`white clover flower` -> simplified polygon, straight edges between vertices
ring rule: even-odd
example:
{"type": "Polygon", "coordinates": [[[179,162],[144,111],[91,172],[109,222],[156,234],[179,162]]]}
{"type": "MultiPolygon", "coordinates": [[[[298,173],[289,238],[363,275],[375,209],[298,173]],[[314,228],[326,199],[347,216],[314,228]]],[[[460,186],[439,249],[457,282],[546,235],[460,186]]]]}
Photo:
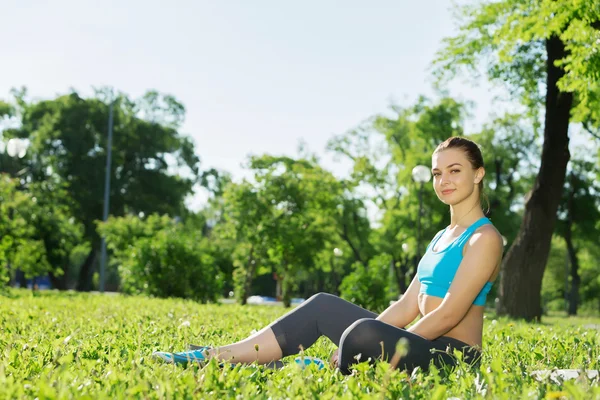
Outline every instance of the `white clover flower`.
{"type": "Polygon", "coordinates": [[[183,321],[180,326],[180,328],[183,327],[190,327],[190,321],[186,320],[187,321],[183,321]]]}

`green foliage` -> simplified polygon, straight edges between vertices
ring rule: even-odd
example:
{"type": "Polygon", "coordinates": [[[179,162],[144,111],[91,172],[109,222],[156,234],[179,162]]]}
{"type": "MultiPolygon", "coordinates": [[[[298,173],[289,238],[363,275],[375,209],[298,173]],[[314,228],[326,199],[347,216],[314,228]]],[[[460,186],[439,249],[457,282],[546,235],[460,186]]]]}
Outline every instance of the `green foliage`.
{"type": "MultiPolygon", "coordinates": [[[[19,190],[17,181],[9,178],[7,174],[1,174],[0,179],[0,213],[3,217],[0,221],[0,287],[7,283],[15,269],[19,269],[24,272],[27,278],[45,274],[52,269],[44,243],[39,237],[38,226],[31,223],[31,218],[46,211],[38,206],[36,198],[30,193],[19,190]]],[[[59,267],[56,272],[60,275],[61,271],[59,267]]]]}
{"type": "Polygon", "coordinates": [[[288,306],[293,292],[298,286],[298,277],[301,272],[311,272],[315,267],[315,258],[331,239],[335,228],[336,207],[341,197],[341,184],[327,171],[307,160],[297,160],[286,157],[274,157],[265,155],[261,157],[251,157],[249,167],[253,170],[255,183],[245,181],[239,184],[230,184],[224,192],[223,226],[217,228],[221,236],[236,242],[233,257],[235,267],[234,278],[236,295],[242,303],[249,294],[250,284],[259,268],[275,272],[283,279],[283,298],[288,306]]]}
{"type": "Polygon", "coordinates": [[[591,119],[596,122],[600,121],[596,103],[598,99],[600,75],[600,9],[595,1],[513,0],[490,0],[457,8],[460,24],[459,34],[447,39],[435,62],[439,78],[446,79],[465,69],[477,75],[482,65],[491,80],[507,84],[510,91],[522,100],[535,116],[543,103],[543,86],[547,59],[545,41],[553,37],[559,38],[565,45],[566,53],[557,63],[567,73],[557,82],[561,91],[578,93],[579,101],[573,113],[575,120],[580,121],[591,119]]]}
{"type": "MultiPolygon", "coordinates": [[[[472,137],[480,146],[483,154],[486,170],[484,193],[489,201],[490,217],[495,226],[507,240],[507,245],[511,244],[516,236],[522,221],[522,214],[524,206],[523,199],[531,189],[537,170],[541,150],[537,134],[534,127],[534,122],[530,119],[518,114],[505,114],[484,125],[481,131],[472,137]]],[[[484,200],[483,207],[487,206],[484,200]]]]}
{"type": "Polygon", "coordinates": [[[32,182],[26,189],[32,200],[32,207],[22,214],[30,226],[35,230],[33,236],[43,244],[48,262],[50,275],[54,286],[65,290],[69,274],[69,266],[71,253],[83,241],[84,227],[75,217],[73,211],[74,206],[66,186],[51,180],[39,182],[32,182]]]}
{"type": "MultiPolygon", "coordinates": [[[[417,165],[431,166],[431,155],[436,146],[449,137],[463,134],[463,122],[468,113],[468,106],[446,96],[435,101],[421,96],[415,104],[406,107],[392,106],[391,113],[375,115],[355,129],[333,138],[328,144],[328,149],[351,160],[353,164],[351,179],[344,183],[349,193],[344,198],[342,218],[337,219],[341,237],[353,251],[356,260],[363,264],[356,276],[366,275],[370,260],[378,254],[386,254],[392,257],[395,264],[409,256],[419,256],[417,246],[423,252],[426,244],[448,221],[448,208],[437,199],[429,183],[422,186],[412,180],[412,169],[417,165]],[[364,212],[364,207],[374,207],[377,211],[377,229],[372,229],[364,212]],[[422,190],[423,212],[420,218],[419,194],[422,190]],[[408,255],[402,248],[403,243],[408,245],[408,255]],[[420,237],[416,228],[420,220],[421,226],[420,237]]],[[[400,272],[399,290],[404,291],[407,285],[415,271],[404,261],[400,272]]]]}
{"type": "Polygon", "coordinates": [[[183,208],[184,197],[189,194],[198,174],[198,161],[191,139],[177,132],[186,111],[172,96],[164,96],[154,92],[147,92],[141,99],[132,100],[123,94],[115,94],[106,90],[97,92],[95,98],[83,98],[75,92],[49,100],[28,102],[23,98],[17,98],[22,124],[17,128],[4,131],[4,137],[21,137],[30,139],[31,145],[28,150],[29,174],[34,181],[54,180],[68,184],[70,194],[74,202],[75,217],[86,227],[85,237],[97,246],[98,240],[94,221],[102,216],[108,121],[108,102],[112,99],[114,106],[114,123],[110,209],[112,215],[120,216],[126,213],[155,212],[177,215],[183,208]],[[181,174],[175,176],[168,170],[171,163],[181,168],[181,174]]]}
{"type": "MultiPolygon", "coordinates": [[[[559,216],[556,232],[565,238],[567,228],[573,230],[572,235],[583,240],[595,244],[597,240],[597,234],[596,225],[600,218],[600,185],[596,180],[600,170],[593,162],[574,157],[571,161],[571,166],[565,184],[563,196],[559,210],[559,216]],[[571,227],[567,226],[569,222],[573,225],[571,227]]],[[[581,155],[585,154],[587,150],[582,150],[581,155]]]]}
{"type": "Polygon", "coordinates": [[[550,253],[542,282],[542,289],[541,293],[542,299],[542,304],[545,310],[550,311],[562,311],[566,310],[566,305],[565,298],[567,290],[565,286],[568,282],[569,273],[566,269],[569,267],[567,259],[567,252],[565,243],[563,238],[555,235],[552,240],[550,253]]]}
{"type": "MultiPolygon", "coordinates": [[[[435,370],[429,372],[417,371],[413,374],[390,369],[385,362],[372,367],[365,363],[356,366],[353,376],[344,376],[332,368],[300,370],[287,358],[283,370],[271,370],[255,365],[221,369],[215,362],[203,367],[180,368],[154,361],[150,356],[153,351],[180,351],[188,342],[218,346],[243,339],[283,314],[285,310],[279,307],[242,307],[235,305],[201,305],[187,300],[63,293],[40,293],[34,296],[24,291],[15,291],[10,298],[2,298],[0,308],[0,397],[14,399],[48,398],[147,399],[183,398],[222,399],[246,398],[259,399],[303,398],[336,399],[435,399],[458,398],[472,399],[557,398],[590,399],[600,397],[600,390],[594,382],[583,379],[561,383],[548,378],[537,380],[530,373],[535,370],[557,368],[598,369],[600,339],[597,331],[586,326],[599,320],[584,319],[544,318],[544,324],[531,324],[486,318],[484,326],[483,360],[480,367],[473,370],[463,365],[448,373],[435,370]]],[[[328,358],[335,346],[326,339],[322,339],[304,352],[308,356],[328,358]]]]}
{"type": "Polygon", "coordinates": [[[106,238],[108,248],[113,252],[113,262],[117,263],[124,293],[135,294],[142,293],[158,297],[184,297],[204,302],[213,301],[221,294],[222,279],[214,263],[211,247],[207,240],[186,230],[184,226],[165,216],[152,215],[144,220],[134,216],[111,218],[106,222],[99,225],[99,230],[106,238]]]}
{"type": "Polygon", "coordinates": [[[371,259],[367,266],[357,262],[352,266],[352,272],[345,277],[340,285],[341,297],[372,311],[380,312],[389,306],[391,300],[394,300],[390,294],[390,288],[394,287],[394,282],[390,275],[390,269],[391,257],[386,254],[382,254],[371,259]]]}
{"type": "Polygon", "coordinates": [[[6,117],[12,116],[14,113],[14,107],[10,104],[0,100],[0,120],[6,117]]]}
{"type": "MultiPolygon", "coordinates": [[[[570,264],[564,238],[555,233],[552,241],[552,245],[542,283],[542,302],[546,311],[564,311],[566,307],[565,292],[569,290],[571,280],[570,273],[570,264]]],[[[579,272],[581,279],[579,294],[581,310],[586,314],[597,314],[600,309],[600,267],[597,261],[600,254],[600,250],[598,244],[579,239],[575,242],[578,248],[579,272]]]]}
{"type": "MultiPolygon", "coordinates": [[[[150,214],[155,212],[174,216],[183,214],[185,197],[190,194],[199,174],[198,161],[192,140],[178,132],[185,117],[185,108],[172,96],[149,91],[139,99],[133,100],[121,93],[115,93],[110,89],[97,90],[94,98],[84,98],[74,91],[51,100],[29,101],[26,89],[13,91],[16,113],[20,119],[18,127],[3,130],[3,138],[28,138],[31,143],[22,170],[15,170],[12,160],[7,169],[12,173],[18,172],[25,181],[38,185],[42,190],[60,188],[60,192],[44,202],[49,205],[57,202],[68,207],[68,212],[75,220],[75,225],[84,227],[82,239],[90,242],[90,252],[79,270],[78,289],[88,290],[100,245],[100,238],[96,230],[95,221],[102,217],[107,149],[109,103],[113,104],[113,129],[110,204],[110,214],[116,216],[141,213],[150,214]],[[68,201],[63,197],[65,190],[69,192],[68,201]],[[176,166],[178,174],[171,172],[176,166]]],[[[52,251],[52,267],[65,269],[69,245],[56,246],[57,241],[73,242],[74,231],[59,238],[59,229],[51,229],[56,222],[46,221],[46,230],[40,234],[48,251],[52,251]]],[[[52,279],[56,287],[66,288],[66,276],[61,280],[52,279]]]]}

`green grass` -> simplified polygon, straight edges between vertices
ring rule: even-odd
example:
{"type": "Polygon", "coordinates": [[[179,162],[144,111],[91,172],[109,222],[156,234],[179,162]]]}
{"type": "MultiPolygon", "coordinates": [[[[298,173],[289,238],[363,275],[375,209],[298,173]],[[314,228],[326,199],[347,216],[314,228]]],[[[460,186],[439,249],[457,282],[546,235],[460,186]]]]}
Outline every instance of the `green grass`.
{"type": "MultiPolygon", "coordinates": [[[[8,297],[0,297],[0,398],[123,398],[261,398],[266,399],[303,398],[327,399],[384,398],[418,398],[431,399],[462,398],[600,398],[600,390],[595,381],[570,381],[560,384],[548,380],[539,383],[529,375],[532,370],[554,368],[599,369],[598,331],[583,326],[587,324],[600,324],[600,319],[567,319],[554,316],[540,324],[530,324],[487,317],[484,332],[484,359],[478,371],[461,365],[449,374],[433,371],[426,374],[419,371],[411,375],[398,371],[390,371],[386,362],[372,367],[365,363],[357,366],[354,376],[344,376],[335,370],[300,369],[291,363],[281,370],[269,370],[255,365],[239,366],[231,370],[221,369],[213,362],[203,368],[193,366],[182,368],[157,362],[149,357],[154,350],[180,351],[187,343],[221,345],[246,337],[285,312],[284,308],[263,306],[201,305],[190,301],[87,294],[43,292],[34,296],[28,291],[12,291],[8,297]]],[[[306,355],[328,358],[334,346],[324,338],[306,351],[306,355]]]]}

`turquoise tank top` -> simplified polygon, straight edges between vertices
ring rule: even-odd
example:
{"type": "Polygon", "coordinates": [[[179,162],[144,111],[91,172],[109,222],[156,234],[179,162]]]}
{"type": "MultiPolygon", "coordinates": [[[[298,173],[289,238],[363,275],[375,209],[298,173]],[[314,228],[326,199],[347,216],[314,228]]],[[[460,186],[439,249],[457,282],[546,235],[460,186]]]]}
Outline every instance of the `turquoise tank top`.
{"type": "MultiPolygon", "coordinates": [[[[463,248],[476,229],[485,224],[492,224],[488,218],[483,217],[470,226],[458,237],[445,248],[434,252],[433,249],[440,238],[447,228],[439,232],[433,239],[427,247],[426,252],[420,261],[417,270],[417,277],[421,284],[420,293],[431,295],[437,297],[444,298],[448,291],[460,264],[463,258],[463,248]]],[[[487,296],[492,286],[492,282],[487,282],[481,290],[473,303],[475,305],[484,305],[487,296]]]]}

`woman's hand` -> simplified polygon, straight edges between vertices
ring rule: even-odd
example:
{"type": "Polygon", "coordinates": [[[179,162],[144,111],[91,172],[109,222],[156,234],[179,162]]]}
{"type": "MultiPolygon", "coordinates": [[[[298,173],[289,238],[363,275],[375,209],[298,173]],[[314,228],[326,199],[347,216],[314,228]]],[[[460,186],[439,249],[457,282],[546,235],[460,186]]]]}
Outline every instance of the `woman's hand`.
{"type": "Polygon", "coordinates": [[[331,366],[335,368],[339,367],[339,358],[338,360],[339,353],[339,349],[336,349],[332,354],[330,361],[331,366]]]}

